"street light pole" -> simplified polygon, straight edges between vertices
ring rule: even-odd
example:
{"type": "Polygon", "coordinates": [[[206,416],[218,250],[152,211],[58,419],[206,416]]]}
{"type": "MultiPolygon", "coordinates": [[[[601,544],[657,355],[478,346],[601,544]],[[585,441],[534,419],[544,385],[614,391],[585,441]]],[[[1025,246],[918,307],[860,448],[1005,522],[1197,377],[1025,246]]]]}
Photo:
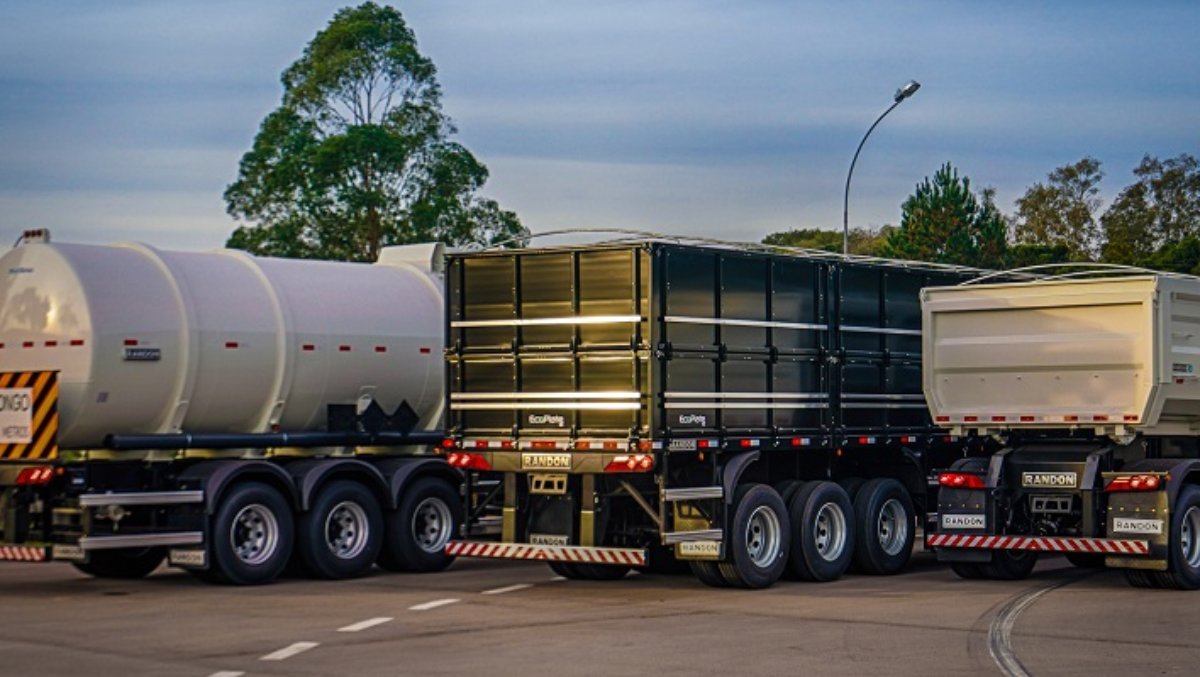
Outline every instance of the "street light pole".
{"type": "Polygon", "coordinates": [[[848,199],[851,180],[856,162],[861,151],[871,133],[882,120],[905,99],[909,98],[921,87],[917,81],[910,81],[897,90],[894,96],[894,103],[881,114],[870,127],[860,142],[853,157],[847,177],[844,192],[843,227],[844,232],[843,245],[843,255],[848,257],[849,251],[848,204],[848,199]]]}

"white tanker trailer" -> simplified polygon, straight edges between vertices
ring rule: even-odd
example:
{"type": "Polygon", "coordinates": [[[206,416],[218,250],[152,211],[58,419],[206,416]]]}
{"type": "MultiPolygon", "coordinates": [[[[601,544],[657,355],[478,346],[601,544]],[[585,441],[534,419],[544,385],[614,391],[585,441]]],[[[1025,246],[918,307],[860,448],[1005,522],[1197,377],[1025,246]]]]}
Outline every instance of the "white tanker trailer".
{"type": "Polygon", "coordinates": [[[208,579],[240,584],[269,582],[291,561],[316,577],[339,578],[361,574],[376,562],[387,569],[429,571],[449,565],[443,546],[461,526],[460,474],[428,449],[442,439],[444,309],[441,277],[442,247],[436,244],[385,248],[375,265],[258,258],[237,251],[171,252],[136,243],[105,246],[51,243],[47,231],[30,231],[0,259],[0,560],[67,560],[95,576],[138,577],[153,571],[165,558],[208,579]]]}

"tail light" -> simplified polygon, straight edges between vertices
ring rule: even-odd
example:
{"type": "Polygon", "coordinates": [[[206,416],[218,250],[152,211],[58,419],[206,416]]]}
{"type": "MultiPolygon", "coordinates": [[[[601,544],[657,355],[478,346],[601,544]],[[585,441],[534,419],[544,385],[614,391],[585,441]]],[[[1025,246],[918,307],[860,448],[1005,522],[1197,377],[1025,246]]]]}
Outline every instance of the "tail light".
{"type": "Polygon", "coordinates": [[[453,467],[464,469],[484,471],[489,471],[493,468],[483,455],[479,454],[464,452],[454,452],[447,455],[446,460],[453,467]]]}
{"type": "Polygon", "coordinates": [[[451,438],[445,438],[440,445],[444,449],[452,449],[456,448],[457,444],[455,439],[451,438]]]}
{"type": "Polygon", "coordinates": [[[632,454],[617,456],[608,463],[604,470],[607,473],[642,472],[652,470],[654,466],[654,459],[653,455],[647,454],[632,454]]]}
{"type": "Polygon", "coordinates": [[[985,489],[986,487],[983,478],[978,475],[969,473],[945,472],[939,474],[938,481],[941,486],[950,488],[963,489],[985,489]]]}
{"type": "Polygon", "coordinates": [[[1110,481],[1105,487],[1105,491],[1110,492],[1141,491],[1154,491],[1160,489],[1162,485],[1162,479],[1159,475],[1147,474],[1140,474],[1136,475],[1125,475],[1119,476],[1110,481]]]}
{"type": "Polygon", "coordinates": [[[24,468],[17,476],[16,481],[16,486],[39,486],[48,484],[54,475],[54,468],[50,466],[36,466],[24,468]]]}

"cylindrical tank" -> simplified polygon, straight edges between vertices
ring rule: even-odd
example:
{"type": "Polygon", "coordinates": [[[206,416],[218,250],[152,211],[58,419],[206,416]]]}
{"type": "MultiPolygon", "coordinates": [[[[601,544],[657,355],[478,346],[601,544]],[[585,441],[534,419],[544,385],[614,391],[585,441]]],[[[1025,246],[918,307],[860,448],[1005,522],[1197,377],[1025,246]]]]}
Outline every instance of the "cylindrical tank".
{"type": "Polygon", "coordinates": [[[263,258],[230,249],[199,253],[164,251],[142,244],[99,245],[25,243],[0,258],[0,371],[59,371],[60,447],[83,448],[99,446],[107,434],[305,431],[325,429],[328,404],[357,404],[371,397],[389,414],[405,401],[421,416],[417,429],[428,430],[440,424],[442,404],[441,349],[444,329],[439,244],[386,248],[375,265],[263,258]]]}

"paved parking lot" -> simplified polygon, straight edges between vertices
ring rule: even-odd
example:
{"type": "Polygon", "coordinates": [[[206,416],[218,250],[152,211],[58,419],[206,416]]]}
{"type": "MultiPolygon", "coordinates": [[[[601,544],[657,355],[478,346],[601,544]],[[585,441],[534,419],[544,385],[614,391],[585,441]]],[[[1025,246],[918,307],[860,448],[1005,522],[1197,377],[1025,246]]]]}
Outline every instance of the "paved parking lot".
{"type": "Polygon", "coordinates": [[[1057,559],[1044,561],[1032,579],[1019,582],[963,581],[921,553],[906,574],[889,578],[850,576],[830,584],[783,582],[765,591],[710,589],[688,576],[632,575],[616,583],[557,580],[544,564],[461,560],[444,573],[427,575],[378,574],[347,582],[287,580],[265,587],[236,588],[207,585],[180,571],[165,568],[143,581],[90,580],[67,565],[4,565],[0,570],[0,675],[271,675],[652,674],[656,675],[835,674],[1114,674],[1119,673],[1194,674],[1200,661],[1200,594],[1131,589],[1118,572],[1082,572],[1057,559]]]}

